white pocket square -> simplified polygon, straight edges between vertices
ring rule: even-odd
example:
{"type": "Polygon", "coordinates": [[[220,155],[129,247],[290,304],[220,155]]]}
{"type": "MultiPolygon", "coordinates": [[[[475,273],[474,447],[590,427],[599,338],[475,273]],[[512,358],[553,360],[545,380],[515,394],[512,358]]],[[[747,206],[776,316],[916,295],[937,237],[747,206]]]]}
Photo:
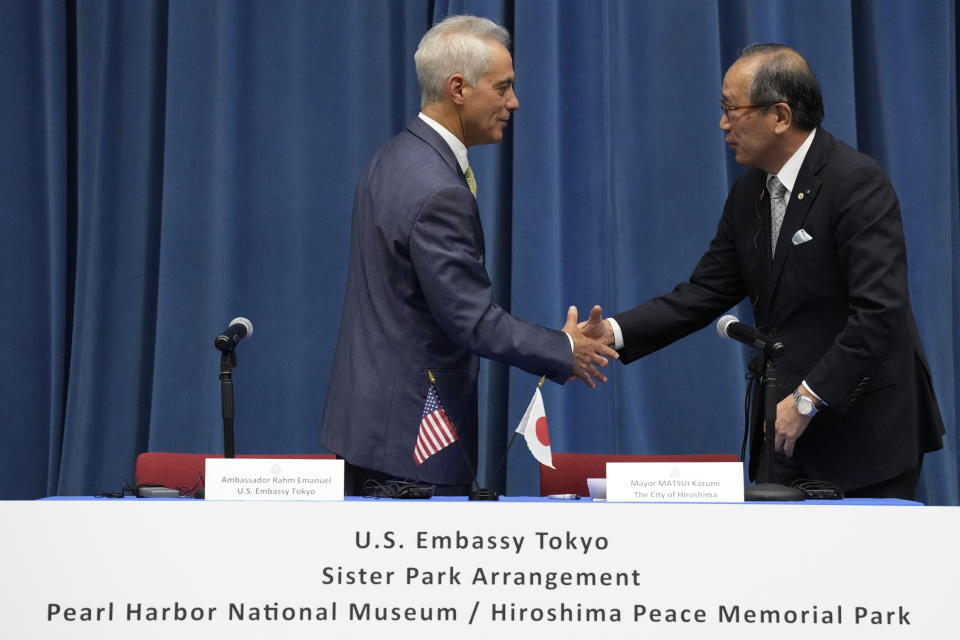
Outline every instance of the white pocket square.
{"type": "Polygon", "coordinates": [[[814,238],[802,228],[793,235],[792,239],[792,243],[794,246],[802,244],[810,241],[814,238]]]}

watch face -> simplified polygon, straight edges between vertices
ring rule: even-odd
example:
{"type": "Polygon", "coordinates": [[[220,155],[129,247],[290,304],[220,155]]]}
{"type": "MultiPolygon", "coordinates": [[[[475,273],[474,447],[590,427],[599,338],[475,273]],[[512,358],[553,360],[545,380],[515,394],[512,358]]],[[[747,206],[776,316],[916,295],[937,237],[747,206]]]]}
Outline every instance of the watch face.
{"type": "Polygon", "coordinates": [[[799,413],[805,416],[809,416],[814,410],[814,406],[811,400],[806,397],[801,395],[796,402],[799,413]]]}

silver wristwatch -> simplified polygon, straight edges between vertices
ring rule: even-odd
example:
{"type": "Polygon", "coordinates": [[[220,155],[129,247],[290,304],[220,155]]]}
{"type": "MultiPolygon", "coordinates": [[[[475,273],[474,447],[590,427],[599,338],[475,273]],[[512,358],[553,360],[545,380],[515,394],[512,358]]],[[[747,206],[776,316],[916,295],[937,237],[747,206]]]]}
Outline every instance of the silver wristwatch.
{"type": "Polygon", "coordinates": [[[811,398],[801,393],[800,389],[798,388],[793,391],[793,396],[798,412],[802,415],[806,417],[812,418],[818,413],[818,409],[811,398]]]}

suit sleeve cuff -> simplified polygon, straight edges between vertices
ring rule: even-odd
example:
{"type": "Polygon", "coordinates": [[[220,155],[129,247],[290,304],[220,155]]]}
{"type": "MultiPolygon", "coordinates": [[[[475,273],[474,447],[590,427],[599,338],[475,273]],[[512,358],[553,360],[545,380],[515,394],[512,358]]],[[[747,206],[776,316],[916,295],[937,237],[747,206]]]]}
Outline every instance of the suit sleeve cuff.
{"type": "Polygon", "coordinates": [[[624,347],[624,343],[622,331],[616,320],[611,317],[607,318],[608,323],[609,322],[614,335],[614,343],[611,347],[615,350],[620,350],[624,347]]]}

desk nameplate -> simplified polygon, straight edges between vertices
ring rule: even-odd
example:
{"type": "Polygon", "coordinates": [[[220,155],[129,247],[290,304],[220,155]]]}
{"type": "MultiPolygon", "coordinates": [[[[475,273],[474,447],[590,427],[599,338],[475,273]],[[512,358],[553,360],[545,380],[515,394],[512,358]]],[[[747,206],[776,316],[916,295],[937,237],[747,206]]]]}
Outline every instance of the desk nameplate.
{"type": "Polygon", "coordinates": [[[294,500],[333,501],[344,500],[344,460],[311,459],[207,458],[206,462],[205,485],[205,498],[209,500],[294,500]]]}
{"type": "Polygon", "coordinates": [[[616,502],[744,502],[743,466],[741,462],[621,462],[607,464],[607,501],[616,502]]]}

